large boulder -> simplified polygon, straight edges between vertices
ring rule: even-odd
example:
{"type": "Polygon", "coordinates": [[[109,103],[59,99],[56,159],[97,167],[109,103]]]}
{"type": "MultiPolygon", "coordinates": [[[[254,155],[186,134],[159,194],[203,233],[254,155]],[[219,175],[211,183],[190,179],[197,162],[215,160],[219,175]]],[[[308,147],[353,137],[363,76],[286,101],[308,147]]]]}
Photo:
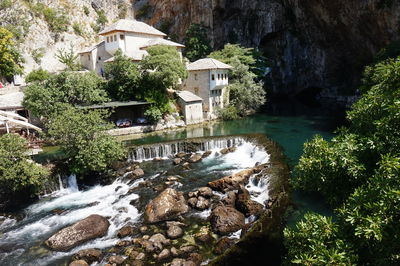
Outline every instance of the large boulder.
{"type": "Polygon", "coordinates": [[[182,193],[175,190],[171,188],[167,188],[160,194],[146,205],[144,216],[145,223],[156,223],[162,221],[170,220],[175,218],[180,215],[189,212],[189,207],[182,193]]]}
{"type": "Polygon", "coordinates": [[[109,221],[106,218],[99,215],[90,215],[90,216],[76,223],[61,230],[50,237],[45,243],[50,249],[58,251],[67,251],[87,241],[106,235],[107,232],[110,225],[109,221]]]}
{"type": "Polygon", "coordinates": [[[257,172],[257,168],[250,168],[252,169],[247,169],[239,172],[230,176],[227,176],[217,180],[209,182],[208,185],[212,189],[216,191],[225,192],[239,189],[240,185],[242,185],[247,184],[250,177],[252,175],[257,172]]]}
{"type": "Polygon", "coordinates": [[[196,163],[201,161],[202,159],[202,155],[198,154],[196,154],[192,155],[189,159],[189,162],[192,163],[196,163]]]}
{"type": "Polygon", "coordinates": [[[226,206],[221,204],[219,204],[212,210],[210,218],[212,229],[215,233],[222,235],[226,235],[237,231],[243,228],[245,224],[245,216],[234,208],[230,206],[226,206]]]}
{"type": "Polygon", "coordinates": [[[264,209],[263,205],[255,201],[251,200],[250,194],[244,186],[240,186],[240,188],[238,191],[236,200],[235,205],[237,209],[238,210],[243,213],[247,217],[253,215],[257,217],[258,217],[263,213],[264,209]]]}
{"type": "Polygon", "coordinates": [[[218,255],[220,255],[224,253],[224,252],[235,244],[235,242],[234,240],[227,237],[224,237],[219,240],[218,241],[214,247],[214,248],[213,252],[218,255]]]}

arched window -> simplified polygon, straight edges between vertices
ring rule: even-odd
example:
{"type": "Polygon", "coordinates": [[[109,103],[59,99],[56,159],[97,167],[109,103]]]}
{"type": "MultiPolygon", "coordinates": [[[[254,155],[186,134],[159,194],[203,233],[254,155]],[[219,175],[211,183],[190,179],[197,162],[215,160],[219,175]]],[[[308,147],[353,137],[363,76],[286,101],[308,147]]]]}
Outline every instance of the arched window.
{"type": "Polygon", "coordinates": [[[220,80],[220,74],[218,74],[218,80],[220,80]]]}
{"type": "Polygon", "coordinates": [[[212,74],[212,80],[215,80],[215,76],[216,75],[212,74]]]}

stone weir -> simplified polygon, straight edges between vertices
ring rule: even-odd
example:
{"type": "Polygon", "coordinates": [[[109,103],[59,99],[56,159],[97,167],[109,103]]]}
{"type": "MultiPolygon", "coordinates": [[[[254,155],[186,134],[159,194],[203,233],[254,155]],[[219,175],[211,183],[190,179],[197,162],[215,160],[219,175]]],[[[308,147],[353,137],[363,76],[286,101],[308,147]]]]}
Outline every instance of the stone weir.
{"type": "Polygon", "coordinates": [[[251,136],[241,136],[229,136],[219,137],[197,138],[173,141],[164,142],[160,143],[136,146],[131,147],[128,158],[129,161],[142,161],[155,159],[160,158],[169,158],[173,156],[178,153],[187,153],[202,152],[209,151],[215,149],[220,149],[229,148],[240,145],[251,136]]]}

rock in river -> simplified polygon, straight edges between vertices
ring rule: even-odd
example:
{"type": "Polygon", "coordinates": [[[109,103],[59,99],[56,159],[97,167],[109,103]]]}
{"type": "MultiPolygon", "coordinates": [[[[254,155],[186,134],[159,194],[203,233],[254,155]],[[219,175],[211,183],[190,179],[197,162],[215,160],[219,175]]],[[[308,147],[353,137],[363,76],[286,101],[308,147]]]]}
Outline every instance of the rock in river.
{"type": "Polygon", "coordinates": [[[237,231],[243,228],[245,224],[245,216],[234,208],[229,206],[227,206],[220,204],[212,210],[211,216],[210,220],[213,231],[221,235],[226,235],[237,231]]]}
{"type": "Polygon", "coordinates": [[[101,250],[99,249],[83,249],[85,250],[80,250],[77,254],[73,255],[72,260],[76,261],[79,260],[83,260],[90,264],[97,261],[98,262],[100,262],[102,258],[103,255],[101,250]]]}
{"type": "Polygon", "coordinates": [[[90,216],[76,223],[61,230],[53,235],[44,243],[51,249],[59,251],[67,251],[87,241],[100,237],[104,236],[107,232],[110,225],[109,221],[106,218],[99,215],[90,215],[90,216]]]}
{"type": "Polygon", "coordinates": [[[223,192],[227,192],[227,191],[239,189],[240,185],[244,185],[244,184],[248,183],[249,178],[250,176],[258,171],[258,168],[251,168],[239,172],[234,174],[230,176],[227,176],[217,180],[209,182],[208,186],[212,188],[213,190],[223,192]]]}
{"type": "Polygon", "coordinates": [[[144,218],[146,223],[156,223],[162,221],[170,220],[175,218],[179,215],[183,214],[189,211],[189,207],[187,204],[182,192],[179,192],[171,188],[167,188],[160,194],[158,196],[148,203],[145,209],[144,218]]]}

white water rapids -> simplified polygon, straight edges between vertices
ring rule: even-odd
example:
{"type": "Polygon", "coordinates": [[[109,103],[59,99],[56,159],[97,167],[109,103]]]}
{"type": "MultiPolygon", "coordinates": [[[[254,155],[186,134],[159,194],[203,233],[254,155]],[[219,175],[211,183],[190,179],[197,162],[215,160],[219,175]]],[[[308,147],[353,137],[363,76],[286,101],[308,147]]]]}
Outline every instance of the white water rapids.
{"type": "MultiPolygon", "coordinates": [[[[107,248],[113,246],[119,240],[116,236],[116,231],[128,222],[134,223],[139,221],[142,214],[129,202],[139,198],[139,194],[127,194],[128,191],[146,180],[161,178],[153,173],[128,185],[119,179],[107,186],[96,186],[84,191],[79,192],[76,177],[72,175],[68,177],[68,188],[63,188],[37,203],[30,206],[25,210],[25,218],[21,221],[17,222],[11,219],[7,220],[0,225],[0,265],[57,265],[58,260],[70,257],[78,251],[87,248],[107,248]],[[110,226],[107,235],[79,246],[67,252],[58,252],[48,251],[42,246],[43,241],[62,228],[87,217],[93,214],[98,214],[109,218],[110,226]]],[[[211,155],[198,164],[203,173],[217,172],[225,174],[230,174],[253,166],[257,163],[268,163],[269,155],[264,149],[244,140],[229,143],[219,140],[207,143],[204,150],[212,151],[211,155]],[[234,151],[225,155],[220,155],[221,148],[231,147],[233,144],[238,148],[234,151]]],[[[268,198],[268,179],[257,181],[255,177],[251,177],[247,187],[253,199],[263,204],[268,198]]],[[[210,209],[202,212],[195,212],[192,214],[205,219],[210,215],[210,209]]],[[[156,158],[161,154],[155,154],[156,158]]],[[[158,148],[153,146],[156,151],[158,148]]]]}

